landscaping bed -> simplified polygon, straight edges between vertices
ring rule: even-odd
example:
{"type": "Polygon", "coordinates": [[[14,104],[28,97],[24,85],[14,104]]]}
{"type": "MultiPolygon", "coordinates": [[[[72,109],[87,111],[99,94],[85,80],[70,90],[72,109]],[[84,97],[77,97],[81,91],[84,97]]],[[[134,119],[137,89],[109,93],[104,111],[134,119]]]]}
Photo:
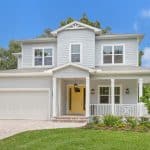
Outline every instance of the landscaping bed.
{"type": "Polygon", "coordinates": [[[100,116],[95,116],[90,119],[90,123],[87,124],[84,128],[92,129],[107,130],[111,130],[128,131],[133,131],[146,132],[150,132],[150,123],[149,118],[141,117],[142,118],[128,117],[121,117],[109,115],[108,116],[98,117],[100,116]]]}

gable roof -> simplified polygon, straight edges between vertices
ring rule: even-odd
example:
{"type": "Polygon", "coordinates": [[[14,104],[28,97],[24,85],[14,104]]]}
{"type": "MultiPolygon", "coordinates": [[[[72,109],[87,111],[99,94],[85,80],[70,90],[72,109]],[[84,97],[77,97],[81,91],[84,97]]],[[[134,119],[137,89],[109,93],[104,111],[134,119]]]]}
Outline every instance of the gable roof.
{"type": "Polygon", "coordinates": [[[59,32],[64,30],[68,30],[71,29],[69,30],[73,29],[71,30],[76,29],[85,29],[83,28],[88,29],[90,29],[94,31],[96,33],[100,33],[101,31],[101,29],[94,27],[91,26],[80,22],[78,21],[74,21],[68,24],[53,31],[51,33],[55,35],[59,32]]]}
{"type": "Polygon", "coordinates": [[[59,66],[55,68],[45,71],[46,72],[50,72],[48,71],[53,72],[60,70],[71,66],[79,69],[87,71],[91,73],[92,72],[94,72],[94,69],[88,68],[77,64],[71,63],[67,63],[67,64],[59,66]]]}

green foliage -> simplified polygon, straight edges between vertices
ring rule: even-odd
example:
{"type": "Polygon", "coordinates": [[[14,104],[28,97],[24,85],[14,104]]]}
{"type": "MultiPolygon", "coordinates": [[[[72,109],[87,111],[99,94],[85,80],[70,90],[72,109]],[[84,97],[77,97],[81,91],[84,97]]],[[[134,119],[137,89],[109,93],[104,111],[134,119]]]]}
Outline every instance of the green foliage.
{"type": "Polygon", "coordinates": [[[150,113],[150,85],[146,85],[145,84],[144,89],[143,97],[141,97],[141,101],[144,102],[148,110],[148,113],[150,113]]]}
{"type": "Polygon", "coordinates": [[[44,30],[42,34],[37,37],[38,38],[44,38],[53,37],[52,32],[51,34],[51,30],[52,29],[48,28],[44,30]]]}
{"type": "Polygon", "coordinates": [[[130,127],[131,125],[131,128],[135,128],[136,127],[138,123],[136,119],[137,118],[132,117],[128,117],[127,120],[127,125],[128,123],[130,127]]]}
{"type": "Polygon", "coordinates": [[[142,64],[142,57],[144,54],[144,52],[143,51],[139,51],[139,66],[143,65],[142,64]]]}
{"type": "MultiPolygon", "coordinates": [[[[83,23],[97,28],[101,28],[102,30],[102,33],[105,34],[112,32],[111,31],[111,27],[107,26],[109,27],[103,28],[101,26],[101,24],[98,20],[94,21],[89,20],[88,16],[84,13],[80,19],[78,20],[83,23]]],[[[74,19],[70,17],[68,17],[68,18],[60,22],[60,26],[64,26],[74,21],[74,19]]]]}
{"type": "Polygon", "coordinates": [[[106,116],[105,115],[103,120],[105,125],[108,126],[112,127],[115,126],[119,125],[121,122],[121,118],[117,116],[109,115],[106,116]]]}
{"type": "Polygon", "coordinates": [[[98,124],[99,122],[99,118],[100,120],[99,116],[94,116],[93,119],[93,123],[98,124]]]}
{"type": "Polygon", "coordinates": [[[19,43],[15,41],[10,41],[9,46],[9,48],[8,49],[0,48],[0,70],[12,69],[16,69],[17,65],[17,59],[14,57],[12,53],[17,53],[21,51],[21,47],[19,43]]]}

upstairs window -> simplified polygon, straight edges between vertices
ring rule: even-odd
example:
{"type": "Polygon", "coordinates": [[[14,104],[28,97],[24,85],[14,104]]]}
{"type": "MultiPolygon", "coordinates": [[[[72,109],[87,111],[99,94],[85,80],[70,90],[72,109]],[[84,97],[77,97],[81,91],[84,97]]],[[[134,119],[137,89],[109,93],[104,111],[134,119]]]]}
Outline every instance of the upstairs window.
{"type": "Polygon", "coordinates": [[[124,50],[124,46],[122,45],[108,45],[108,46],[106,45],[104,46],[103,47],[103,57],[102,61],[103,59],[103,64],[120,64],[124,63],[123,56],[124,50]]]}
{"type": "Polygon", "coordinates": [[[81,52],[81,44],[71,44],[70,47],[70,54],[71,52],[70,57],[70,61],[73,62],[81,62],[80,54],[81,52]]]}
{"type": "Polygon", "coordinates": [[[38,48],[34,50],[34,65],[37,66],[50,66],[54,64],[52,63],[53,61],[53,49],[51,48],[39,48],[38,50],[38,48]]]}

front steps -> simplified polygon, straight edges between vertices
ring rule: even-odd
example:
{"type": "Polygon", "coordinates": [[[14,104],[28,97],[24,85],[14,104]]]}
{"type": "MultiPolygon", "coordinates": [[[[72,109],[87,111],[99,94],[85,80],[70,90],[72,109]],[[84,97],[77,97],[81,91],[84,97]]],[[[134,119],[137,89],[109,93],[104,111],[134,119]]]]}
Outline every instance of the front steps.
{"type": "Polygon", "coordinates": [[[68,115],[64,115],[66,116],[53,117],[52,120],[54,122],[73,122],[86,123],[88,120],[88,118],[84,116],[76,116],[68,115]]]}

